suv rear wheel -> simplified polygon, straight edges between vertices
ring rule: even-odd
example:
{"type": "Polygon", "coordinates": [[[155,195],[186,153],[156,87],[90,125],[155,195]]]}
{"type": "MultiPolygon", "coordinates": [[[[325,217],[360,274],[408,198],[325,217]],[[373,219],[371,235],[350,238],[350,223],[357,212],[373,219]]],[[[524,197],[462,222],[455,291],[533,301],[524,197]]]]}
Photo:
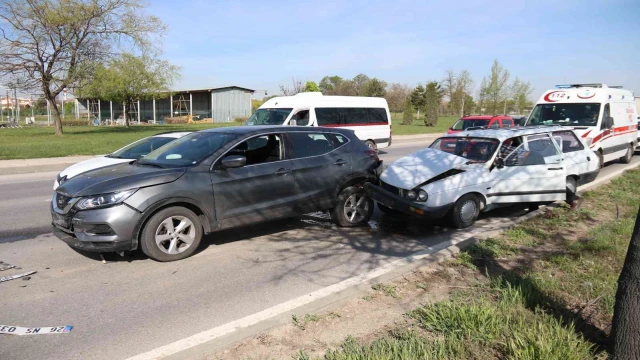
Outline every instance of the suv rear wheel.
{"type": "Polygon", "coordinates": [[[146,255],[155,260],[165,262],[180,260],[191,256],[197,249],[201,241],[203,234],[203,229],[198,216],[189,209],[182,207],[171,207],[162,210],[153,215],[144,227],[140,241],[142,250],[146,255]]]}
{"type": "Polygon", "coordinates": [[[362,225],[368,223],[372,216],[374,208],[374,201],[368,197],[361,188],[354,186],[346,187],[339,193],[335,207],[331,211],[331,218],[336,224],[342,227],[350,227],[362,225]]]}

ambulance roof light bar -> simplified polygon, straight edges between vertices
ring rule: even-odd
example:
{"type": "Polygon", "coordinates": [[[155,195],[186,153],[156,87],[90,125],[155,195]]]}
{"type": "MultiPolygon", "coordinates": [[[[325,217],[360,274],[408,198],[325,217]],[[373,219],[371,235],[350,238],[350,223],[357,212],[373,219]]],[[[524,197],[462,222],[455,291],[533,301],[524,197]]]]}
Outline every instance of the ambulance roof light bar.
{"type": "Polygon", "coordinates": [[[579,88],[585,87],[596,88],[622,88],[622,86],[608,86],[605,84],[591,83],[593,84],[570,84],[556,85],[556,88],[560,89],[579,88]]]}

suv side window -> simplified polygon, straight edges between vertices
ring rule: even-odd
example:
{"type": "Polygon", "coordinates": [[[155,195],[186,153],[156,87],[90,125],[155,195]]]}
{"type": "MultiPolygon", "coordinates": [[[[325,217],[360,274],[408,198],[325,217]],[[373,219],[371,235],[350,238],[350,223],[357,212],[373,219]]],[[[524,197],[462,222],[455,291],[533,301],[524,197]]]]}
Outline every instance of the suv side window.
{"type": "Polygon", "coordinates": [[[582,143],[576,136],[572,131],[557,131],[553,133],[554,138],[562,141],[561,148],[563,153],[568,153],[578,151],[585,149],[582,143]]]}
{"type": "Polygon", "coordinates": [[[284,149],[281,135],[277,134],[270,134],[251,138],[239,144],[228,152],[225,156],[236,155],[246,156],[246,165],[253,165],[283,160],[284,158],[284,149]]]}
{"type": "Polygon", "coordinates": [[[611,116],[610,113],[610,105],[607,103],[604,108],[603,113],[603,115],[601,121],[601,130],[606,130],[605,123],[606,118],[611,116]]]}
{"type": "Polygon", "coordinates": [[[287,135],[292,139],[293,149],[293,159],[322,155],[326,154],[343,145],[348,141],[346,138],[340,135],[321,133],[294,132],[287,135]]]}
{"type": "Polygon", "coordinates": [[[501,119],[502,127],[508,128],[513,126],[513,121],[509,119],[501,119]]]}
{"type": "Polygon", "coordinates": [[[498,119],[494,119],[489,127],[492,128],[498,128],[500,127],[500,123],[498,119]]]}

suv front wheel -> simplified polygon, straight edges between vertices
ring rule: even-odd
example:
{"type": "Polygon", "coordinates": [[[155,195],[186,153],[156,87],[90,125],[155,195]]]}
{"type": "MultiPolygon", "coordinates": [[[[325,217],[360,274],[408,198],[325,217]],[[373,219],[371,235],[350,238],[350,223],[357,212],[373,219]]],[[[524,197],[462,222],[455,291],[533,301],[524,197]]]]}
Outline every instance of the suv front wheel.
{"type": "Polygon", "coordinates": [[[342,227],[350,227],[362,225],[368,223],[372,216],[374,208],[373,200],[368,197],[361,188],[354,186],[346,187],[339,193],[335,207],[331,211],[331,218],[336,224],[342,227]]]}
{"type": "Polygon", "coordinates": [[[165,262],[180,260],[191,256],[197,249],[201,241],[203,234],[203,229],[200,221],[197,215],[187,208],[181,207],[171,207],[162,210],[153,215],[144,227],[140,241],[142,250],[146,255],[155,260],[165,262]]]}

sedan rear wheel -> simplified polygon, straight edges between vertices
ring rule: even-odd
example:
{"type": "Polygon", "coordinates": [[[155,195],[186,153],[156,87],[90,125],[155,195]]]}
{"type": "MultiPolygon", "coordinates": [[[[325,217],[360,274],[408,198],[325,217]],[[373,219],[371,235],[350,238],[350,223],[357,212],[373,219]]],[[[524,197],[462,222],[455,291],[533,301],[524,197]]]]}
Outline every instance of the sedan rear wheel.
{"type": "Polygon", "coordinates": [[[172,207],[163,210],[152,216],[146,225],[142,233],[141,246],[144,253],[154,260],[165,262],[183,259],[193,254],[197,249],[203,234],[202,226],[197,215],[190,210],[182,207],[172,207]]]}

